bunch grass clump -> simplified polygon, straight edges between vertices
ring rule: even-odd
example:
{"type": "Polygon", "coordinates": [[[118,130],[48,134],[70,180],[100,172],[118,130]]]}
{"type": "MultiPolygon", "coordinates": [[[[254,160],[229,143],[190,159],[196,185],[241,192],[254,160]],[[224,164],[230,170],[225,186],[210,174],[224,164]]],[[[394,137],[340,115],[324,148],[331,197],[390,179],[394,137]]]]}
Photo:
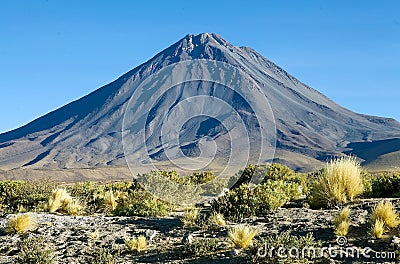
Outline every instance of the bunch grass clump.
{"type": "Polygon", "coordinates": [[[213,227],[221,227],[226,226],[226,222],[224,217],[223,214],[214,212],[209,218],[209,224],[213,227]]]}
{"type": "Polygon", "coordinates": [[[356,158],[351,156],[349,157],[340,157],[327,163],[313,188],[310,199],[311,204],[315,207],[332,206],[345,203],[349,201],[353,201],[355,197],[362,194],[364,189],[363,184],[363,180],[361,176],[361,167],[356,158]]]}
{"type": "Polygon", "coordinates": [[[376,219],[373,223],[372,229],[372,233],[374,237],[380,239],[384,237],[385,227],[384,221],[380,219],[376,219]]]}
{"type": "Polygon", "coordinates": [[[351,211],[349,207],[345,207],[334,219],[335,233],[336,235],[341,236],[345,236],[349,233],[348,232],[350,226],[349,217],[351,211]]]}
{"type": "Polygon", "coordinates": [[[18,234],[25,233],[34,229],[36,225],[36,221],[32,218],[31,214],[27,213],[28,214],[20,214],[13,217],[7,222],[6,227],[5,229],[7,233],[16,233],[18,234]]]}
{"type": "Polygon", "coordinates": [[[241,225],[234,227],[229,230],[228,235],[229,240],[234,248],[239,249],[245,249],[252,245],[252,241],[254,237],[258,234],[257,230],[247,225],[241,225]]]}
{"type": "Polygon", "coordinates": [[[58,188],[54,190],[53,191],[48,201],[47,206],[48,211],[51,213],[59,212],[68,214],[73,215],[79,214],[82,211],[83,207],[79,201],[79,200],[72,198],[65,188],[58,188]]]}
{"type": "Polygon", "coordinates": [[[380,201],[375,207],[372,213],[371,219],[372,223],[373,235],[377,238],[382,238],[385,231],[389,229],[396,228],[400,223],[399,217],[391,202],[389,201],[380,201]]]}
{"type": "Polygon", "coordinates": [[[146,236],[138,236],[138,238],[125,239],[125,244],[128,250],[132,252],[136,252],[139,253],[145,250],[146,250],[147,246],[146,236]]]}
{"type": "Polygon", "coordinates": [[[113,190],[109,190],[105,192],[103,197],[105,205],[110,207],[113,212],[116,208],[118,204],[117,199],[118,201],[119,197],[118,193],[114,193],[113,190]]]}
{"type": "Polygon", "coordinates": [[[397,227],[400,223],[398,215],[391,202],[389,201],[385,201],[387,202],[380,201],[375,207],[372,214],[372,221],[374,222],[379,219],[384,222],[384,223],[387,227],[392,228],[397,227]]]}

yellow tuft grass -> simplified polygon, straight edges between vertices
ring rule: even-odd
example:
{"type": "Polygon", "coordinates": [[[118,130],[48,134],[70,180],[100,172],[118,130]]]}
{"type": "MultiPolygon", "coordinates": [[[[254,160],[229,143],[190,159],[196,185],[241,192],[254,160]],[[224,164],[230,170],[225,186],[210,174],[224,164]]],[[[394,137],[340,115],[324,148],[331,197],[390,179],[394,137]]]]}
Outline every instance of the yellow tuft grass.
{"type": "Polygon", "coordinates": [[[133,252],[135,251],[139,253],[147,248],[147,244],[146,237],[142,236],[139,236],[136,240],[136,238],[129,239],[125,239],[125,244],[129,251],[133,252]]]}
{"type": "Polygon", "coordinates": [[[59,212],[61,213],[65,213],[71,215],[76,215],[80,213],[83,209],[83,207],[80,201],[76,199],[75,199],[69,194],[65,188],[58,188],[54,190],[53,191],[48,201],[46,206],[47,210],[51,213],[59,212]]]}
{"type": "Polygon", "coordinates": [[[379,238],[379,239],[384,237],[383,235],[385,231],[384,223],[385,222],[380,219],[376,219],[374,222],[372,229],[372,233],[375,238],[379,238]]]}
{"type": "Polygon", "coordinates": [[[334,219],[335,233],[336,235],[341,236],[345,236],[349,233],[348,232],[350,226],[349,217],[351,211],[349,207],[345,207],[334,219]]]}
{"type": "Polygon", "coordinates": [[[30,214],[20,214],[13,217],[7,222],[6,227],[6,232],[9,233],[19,233],[17,234],[24,233],[30,231],[35,228],[36,224],[36,223],[30,214]]]}
{"type": "Polygon", "coordinates": [[[93,240],[99,240],[101,236],[100,232],[97,230],[88,234],[88,237],[93,240]]]}
{"type": "Polygon", "coordinates": [[[374,224],[377,220],[381,220],[384,224],[386,226],[390,228],[392,228],[397,227],[400,223],[398,216],[398,215],[393,207],[392,203],[389,201],[385,201],[387,202],[380,201],[375,207],[372,213],[372,221],[374,224]]]}
{"type": "Polygon", "coordinates": [[[118,194],[113,192],[112,190],[109,190],[105,192],[103,197],[104,199],[104,203],[112,209],[113,212],[116,208],[118,204],[117,201],[119,197],[119,195],[118,194]]]}
{"type": "Polygon", "coordinates": [[[314,191],[314,197],[315,202],[325,205],[342,204],[347,202],[348,200],[353,201],[353,198],[363,193],[363,183],[361,175],[361,169],[360,164],[356,161],[355,157],[342,157],[331,161],[326,164],[324,172],[319,178],[314,191]]]}
{"type": "Polygon", "coordinates": [[[66,213],[70,215],[78,215],[83,209],[83,207],[80,201],[76,199],[72,199],[72,201],[66,204],[65,209],[66,213]]]}
{"type": "Polygon", "coordinates": [[[245,249],[249,247],[252,243],[252,239],[257,235],[258,231],[246,225],[240,225],[230,229],[228,233],[228,237],[232,245],[237,249],[245,249]]]}
{"type": "Polygon", "coordinates": [[[48,201],[47,208],[50,213],[54,213],[59,210],[62,209],[66,208],[68,204],[72,202],[72,198],[65,188],[58,188],[54,190],[53,191],[48,201]]]}
{"type": "Polygon", "coordinates": [[[220,213],[214,213],[210,216],[209,221],[209,223],[213,226],[217,227],[221,227],[226,226],[226,222],[223,215],[220,213]]]}

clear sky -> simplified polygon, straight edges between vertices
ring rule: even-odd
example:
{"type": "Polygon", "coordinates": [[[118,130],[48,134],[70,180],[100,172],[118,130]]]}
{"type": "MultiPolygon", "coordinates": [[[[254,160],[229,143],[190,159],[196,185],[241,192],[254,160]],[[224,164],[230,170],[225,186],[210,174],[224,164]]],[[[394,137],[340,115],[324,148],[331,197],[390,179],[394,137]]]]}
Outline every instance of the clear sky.
{"type": "Polygon", "coordinates": [[[338,103],[356,112],[400,119],[400,1],[337,0],[327,1],[232,1],[159,1],[47,0],[1,0],[0,5],[0,133],[16,128],[106,84],[143,62],[189,33],[215,32],[234,45],[251,47],[289,72],[300,80],[323,93],[338,103]]]}

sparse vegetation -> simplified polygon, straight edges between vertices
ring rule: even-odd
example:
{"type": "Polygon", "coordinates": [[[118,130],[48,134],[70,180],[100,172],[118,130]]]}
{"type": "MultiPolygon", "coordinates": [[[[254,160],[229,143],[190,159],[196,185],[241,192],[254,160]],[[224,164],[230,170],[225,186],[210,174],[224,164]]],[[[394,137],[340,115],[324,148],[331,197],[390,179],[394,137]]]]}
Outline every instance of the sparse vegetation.
{"type": "Polygon", "coordinates": [[[342,157],[328,162],[312,189],[309,201],[313,207],[333,206],[334,205],[346,203],[347,201],[351,201],[357,196],[363,193],[363,180],[361,176],[361,167],[354,157],[342,157]]]}
{"type": "Polygon", "coordinates": [[[245,249],[252,245],[253,238],[257,235],[258,231],[257,230],[246,225],[241,225],[234,227],[229,230],[228,235],[229,240],[234,248],[239,249],[245,249]]]}
{"type": "Polygon", "coordinates": [[[7,233],[19,233],[17,234],[25,233],[32,230],[36,227],[36,223],[34,219],[32,218],[31,214],[27,213],[28,214],[19,214],[10,218],[6,225],[5,229],[7,233]]]}
{"type": "MultiPolygon", "coordinates": [[[[8,181],[0,182],[0,209],[2,213],[13,212],[46,211],[71,215],[81,214],[96,215],[93,219],[101,218],[113,225],[108,231],[98,225],[76,224],[71,229],[71,236],[87,243],[86,254],[76,258],[87,263],[114,263],[122,257],[130,261],[155,260],[160,256],[169,258],[176,255],[205,261],[211,259],[218,261],[215,255],[228,257],[240,261],[247,262],[251,260],[257,263],[314,263],[314,259],[308,257],[302,258],[279,258],[273,249],[272,257],[258,258],[257,251],[266,242],[269,248],[282,246],[286,248],[312,246],[317,250],[320,245],[311,234],[304,236],[304,231],[294,230],[296,236],[286,232],[262,238],[258,236],[258,229],[252,228],[250,223],[254,223],[255,218],[247,218],[256,216],[257,225],[263,226],[261,236],[294,225],[304,226],[304,221],[298,221],[298,216],[311,214],[300,209],[304,204],[305,195],[309,195],[309,201],[315,197],[315,187],[311,184],[314,180],[326,177],[330,171],[327,167],[309,174],[295,173],[285,166],[274,163],[261,166],[248,166],[242,173],[245,177],[229,191],[210,203],[190,205],[180,218],[183,223],[183,229],[177,216],[183,209],[153,196],[145,190],[137,180],[111,183],[89,182],[70,184],[50,184],[40,187],[39,181],[30,186],[25,181],[8,181]],[[127,234],[137,233],[137,229],[142,230],[146,227],[146,236],[130,237],[125,240],[119,239],[127,234]],[[258,173],[256,177],[264,177],[259,185],[249,184],[252,171],[258,173]],[[107,216],[135,216],[156,217],[168,215],[175,212],[165,219],[135,217],[131,218],[110,218],[107,216]],[[274,227],[265,229],[265,220],[273,219],[274,227]],[[152,227],[161,223],[165,230],[157,229],[157,234],[152,227]],[[274,210],[283,206],[287,208],[278,210],[275,215],[274,210]],[[115,233],[110,240],[110,231],[115,233]],[[293,212],[299,215],[287,215],[293,212]],[[121,223],[125,229],[121,232],[121,223]],[[274,229],[277,222],[279,229],[274,229]],[[172,231],[177,235],[170,236],[172,231]],[[299,208],[291,211],[291,207],[299,208]],[[139,254],[145,252],[150,254],[139,254]]],[[[154,178],[150,178],[144,181],[147,185],[156,184],[167,177],[171,182],[156,188],[173,187],[164,194],[171,197],[177,193],[188,192],[197,188],[196,194],[182,194],[185,198],[212,193],[213,186],[206,190],[200,184],[217,180],[212,173],[197,173],[187,176],[179,176],[175,171],[159,171],[154,178]]],[[[379,238],[397,236],[400,220],[394,208],[398,203],[395,199],[395,203],[381,202],[376,205],[371,216],[371,227],[369,235],[379,238]]],[[[0,253],[11,257],[19,263],[53,263],[55,254],[68,254],[72,250],[68,249],[60,253],[38,239],[30,241],[40,246],[22,249],[17,259],[14,245],[0,245],[0,253]]],[[[361,172],[362,184],[365,190],[364,197],[383,196],[389,191],[394,197],[397,178],[396,173],[375,173],[361,172]]],[[[35,225],[26,224],[27,214],[21,213],[11,217],[9,222],[4,221],[4,230],[9,234],[5,237],[18,233],[22,242],[28,239],[28,233],[35,225]]],[[[337,189],[344,197],[341,202],[325,199],[324,206],[345,203],[357,196],[358,191],[345,187],[352,182],[359,182],[350,177],[341,177],[345,173],[335,172],[339,182],[346,182],[337,189]]],[[[51,230],[59,230],[61,216],[46,214],[38,214],[41,220],[33,234],[46,234],[51,230]]],[[[347,236],[350,226],[350,209],[346,206],[334,218],[335,235],[340,236],[347,236]]],[[[360,240],[361,229],[356,228],[363,224],[358,216],[362,210],[355,202],[352,206],[352,219],[355,227],[351,231],[351,239],[360,240]]],[[[321,210],[327,219],[319,220],[330,228],[329,215],[331,211],[321,210]]],[[[68,221],[75,221],[81,217],[71,217],[68,221]]],[[[371,202],[366,207],[371,210],[371,202]]],[[[217,183],[215,188],[222,186],[217,183]]]]}
{"type": "Polygon", "coordinates": [[[97,230],[94,231],[88,234],[88,238],[94,240],[99,240],[101,236],[100,232],[97,230]]]}
{"type": "Polygon", "coordinates": [[[350,212],[351,212],[349,207],[346,207],[342,209],[342,210],[334,219],[335,234],[339,236],[345,236],[349,233],[348,232],[350,225],[349,218],[350,212]]]}

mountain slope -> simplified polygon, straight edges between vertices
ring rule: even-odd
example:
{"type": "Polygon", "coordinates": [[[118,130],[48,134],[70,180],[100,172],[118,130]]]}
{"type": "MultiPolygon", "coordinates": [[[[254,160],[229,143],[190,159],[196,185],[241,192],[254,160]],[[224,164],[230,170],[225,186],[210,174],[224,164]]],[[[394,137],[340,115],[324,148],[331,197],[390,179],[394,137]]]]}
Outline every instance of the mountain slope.
{"type": "MultiPolygon", "coordinates": [[[[352,152],[352,142],[371,142],[396,138],[400,138],[400,123],[392,119],[362,115],[353,112],[338,105],[322,94],[297,80],[282,69],[250,48],[233,46],[216,34],[205,33],[196,35],[188,35],[176,43],[156,55],[147,62],[135,68],[111,83],[74,102],[35,120],[20,128],[0,135],[0,169],[6,170],[22,168],[63,168],[61,169],[125,166],[124,150],[121,142],[124,115],[129,101],[139,84],[148,77],[169,65],[174,65],[179,62],[205,59],[230,64],[240,69],[254,82],[258,84],[269,103],[275,120],[277,137],[277,159],[297,169],[311,169],[330,156],[348,151],[352,152]]],[[[178,87],[161,101],[154,110],[154,119],[146,125],[152,129],[153,134],[147,138],[148,152],[153,160],[164,161],[166,149],[162,147],[156,135],[161,133],[157,121],[159,115],[168,111],[183,91],[189,96],[209,94],[234,104],[234,94],[227,93],[218,95],[214,87],[203,82],[197,90],[192,87],[178,87]]],[[[180,146],[185,155],[194,157],[199,154],[200,139],[199,134],[219,140],[219,148],[226,146],[225,132],[220,124],[214,123],[207,118],[187,123],[187,128],[181,136],[185,146],[180,146]]],[[[246,124],[252,125],[252,114],[248,114],[246,124]]],[[[389,150],[392,152],[400,150],[400,143],[389,150]]],[[[368,158],[374,155],[363,154],[367,163],[373,161],[368,158]]],[[[222,158],[227,155],[227,148],[219,154],[222,158]]],[[[138,106],[146,101],[136,98],[138,106]]],[[[250,93],[246,87],[240,87],[241,91],[250,93]]],[[[183,73],[179,78],[185,78],[188,73],[183,73]]],[[[138,141],[133,144],[139,146],[142,142],[138,141]]],[[[264,111],[261,106],[257,106],[259,111],[264,111]]],[[[248,106],[240,106],[243,111],[248,106]]]]}

